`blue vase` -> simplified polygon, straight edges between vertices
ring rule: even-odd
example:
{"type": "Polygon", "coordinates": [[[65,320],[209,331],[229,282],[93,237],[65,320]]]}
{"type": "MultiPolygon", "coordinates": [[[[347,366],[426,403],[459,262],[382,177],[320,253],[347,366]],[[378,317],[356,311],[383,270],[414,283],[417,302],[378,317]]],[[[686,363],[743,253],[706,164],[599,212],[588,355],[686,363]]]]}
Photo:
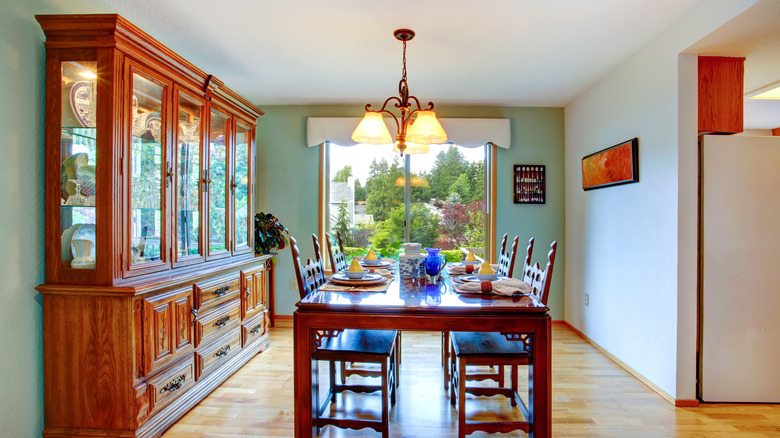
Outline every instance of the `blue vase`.
{"type": "Polygon", "coordinates": [[[424,260],[424,264],[426,272],[426,274],[433,277],[439,274],[441,270],[446,264],[446,259],[438,254],[440,250],[439,248],[426,248],[427,255],[424,260]]]}

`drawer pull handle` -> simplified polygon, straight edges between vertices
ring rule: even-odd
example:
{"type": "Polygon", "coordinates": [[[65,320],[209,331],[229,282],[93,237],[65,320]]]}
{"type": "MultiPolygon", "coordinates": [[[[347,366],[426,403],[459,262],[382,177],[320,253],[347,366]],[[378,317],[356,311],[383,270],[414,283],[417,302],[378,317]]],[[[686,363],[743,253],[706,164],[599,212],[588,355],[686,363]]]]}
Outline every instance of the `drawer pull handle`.
{"type": "Polygon", "coordinates": [[[244,290],[247,297],[249,297],[251,292],[249,287],[245,287],[244,290]]]}
{"type": "Polygon", "coordinates": [[[254,335],[255,334],[259,333],[262,329],[262,324],[259,324],[250,330],[250,334],[254,335]]]}
{"type": "Polygon", "coordinates": [[[160,389],[160,393],[169,392],[173,392],[177,390],[185,383],[186,379],[186,375],[183,374],[175,378],[164,387],[160,389]]]}
{"type": "Polygon", "coordinates": [[[222,296],[223,296],[229,292],[230,291],[230,287],[231,286],[228,285],[218,288],[212,292],[213,295],[222,296]]]}
{"type": "Polygon", "coordinates": [[[228,323],[230,319],[230,314],[219,319],[213,323],[213,326],[219,328],[224,327],[228,323]]]}
{"type": "Polygon", "coordinates": [[[230,345],[225,345],[216,352],[212,357],[223,358],[228,355],[228,354],[230,350],[230,345]]]}

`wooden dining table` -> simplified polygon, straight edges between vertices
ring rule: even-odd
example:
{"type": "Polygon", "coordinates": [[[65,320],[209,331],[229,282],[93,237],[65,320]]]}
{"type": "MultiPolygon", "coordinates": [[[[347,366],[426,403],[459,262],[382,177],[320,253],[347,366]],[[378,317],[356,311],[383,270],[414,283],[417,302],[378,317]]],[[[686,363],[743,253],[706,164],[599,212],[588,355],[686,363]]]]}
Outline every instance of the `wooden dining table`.
{"type": "Polygon", "coordinates": [[[335,336],[343,329],[381,329],[439,331],[482,331],[501,332],[510,340],[524,343],[524,347],[530,354],[528,416],[528,431],[530,437],[551,437],[551,350],[551,319],[546,306],[531,296],[519,295],[509,297],[490,294],[462,294],[455,291],[448,276],[442,271],[443,275],[436,282],[429,282],[424,279],[406,279],[394,278],[385,292],[366,292],[356,288],[352,290],[317,290],[300,301],[294,314],[295,437],[310,437],[315,434],[313,408],[317,406],[314,374],[318,369],[312,355],[324,337],[335,336]]]}

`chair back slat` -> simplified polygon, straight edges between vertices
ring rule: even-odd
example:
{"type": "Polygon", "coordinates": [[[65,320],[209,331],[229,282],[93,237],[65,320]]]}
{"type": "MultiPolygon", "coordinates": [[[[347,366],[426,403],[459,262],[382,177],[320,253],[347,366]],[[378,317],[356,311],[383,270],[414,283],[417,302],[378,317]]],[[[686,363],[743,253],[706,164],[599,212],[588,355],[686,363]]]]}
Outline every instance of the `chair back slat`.
{"type": "Polygon", "coordinates": [[[348,266],[346,262],[346,258],[343,251],[343,243],[340,232],[337,231],[338,243],[339,245],[337,249],[333,247],[329,233],[325,233],[328,247],[328,252],[331,265],[332,269],[334,273],[344,271],[348,269],[348,266]]]}
{"type": "MultiPolygon", "coordinates": [[[[290,236],[291,251],[294,265],[300,298],[302,299],[307,295],[312,292],[318,287],[325,283],[325,276],[321,261],[312,261],[310,258],[305,265],[301,264],[300,251],[298,247],[296,239],[292,236],[290,236]]],[[[314,248],[318,248],[317,244],[314,248]]]]}
{"type": "Polygon", "coordinates": [[[502,239],[501,248],[498,261],[499,266],[497,272],[499,276],[512,277],[519,238],[519,236],[515,237],[511,248],[511,252],[506,250],[507,239],[508,235],[504,234],[502,239]]]}
{"type": "MultiPolygon", "coordinates": [[[[522,280],[532,287],[532,294],[542,303],[546,306],[549,295],[551,280],[557,247],[557,241],[552,241],[546,266],[544,270],[541,269],[538,263],[532,266],[530,264],[530,251],[529,251],[523,274],[522,280]]],[[[533,243],[529,241],[529,248],[532,248],[533,243]]]]}

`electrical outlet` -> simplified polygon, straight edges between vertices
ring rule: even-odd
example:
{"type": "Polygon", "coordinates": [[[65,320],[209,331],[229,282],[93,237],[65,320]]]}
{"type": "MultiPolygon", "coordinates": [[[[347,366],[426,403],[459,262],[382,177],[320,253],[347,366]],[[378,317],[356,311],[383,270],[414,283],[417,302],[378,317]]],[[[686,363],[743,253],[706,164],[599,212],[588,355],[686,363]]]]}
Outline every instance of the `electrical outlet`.
{"type": "Polygon", "coordinates": [[[589,295],[590,294],[586,293],[584,295],[584,302],[585,306],[589,306],[589,295]]]}
{"type": "Polygon", "coordinates": [[[290,282],[290,289],[293,290],[297,290],[298,288],[297,284],[297,280],[295,279],[291,279],[290,282]]]}

